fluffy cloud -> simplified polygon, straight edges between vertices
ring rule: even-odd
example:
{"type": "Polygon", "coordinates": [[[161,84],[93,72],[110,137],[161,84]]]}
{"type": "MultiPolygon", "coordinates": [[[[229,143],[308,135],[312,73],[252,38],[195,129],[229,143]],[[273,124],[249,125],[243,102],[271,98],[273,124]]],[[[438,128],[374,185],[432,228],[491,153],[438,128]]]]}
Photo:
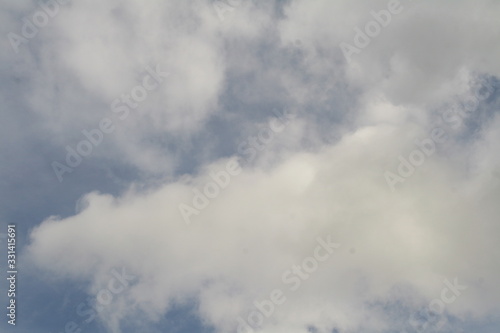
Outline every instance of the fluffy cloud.
{"type": "MultiPolygon", "coordinates": [[[[291,286],[282,281],[282,273],[293,264],[299,264],[314,250],[316,236],[331,235],[342,247],[307,280],[299,290],[288,295],[288,300],[264,326],[266,331],[276,327],[299,332],[308,325],[352,331],[363,327],[363,316],[367,316],[381,328],[392,328],[392,321],[368,305],[374,303],[389,304],[402,301],[412,310],[441,295],[442,280],[457,278],[469,288],[459,300],[445,308],[449,313],[461,317],[468,315],[483,316],[498,310],[499,289],[495,282],[498,271],[494,254],[498,238],[498,179],[494,185],[480,173],[465,176],[463,168],[442,157],[431,158],[397,193],[390,191],[383,177],[387,162],[404,150],[399,129],[381,126],[360,129],[344,138],[336,145],[324,147],[320,153],[294,153],[268,170],[247,169],[232,179],[230,185],[198,215],[188,227],[181,218],[178,207],[181,202],[191,202],[191,187],[200,187],[211,179],[205,174],[200,174],[188,183],[174,182],[150,193],[130,192],[119,198],[93,193],[83,198],[86,208],[75,216],[61,220],[53,218],[45,222],[32,233],[31,255],[36,262],[61,274],[100,280],[93,272],[107,272],[114,266],[124,265],[140,278],[127,294],[128,300],[146,312],[158,315],[165,313],[176,299],[198,298],[200,314],[210,323],[228,332],[238,316],[246,316],[252,309],[254,299],[263,299],[274,288],[286,290],[291,286]],[[364,308],[359,314],[351,310],[364,308]]],[[[210,166],[212,170],[223,170],[225,160],[210,166]]]]}
{"type": "Polygon", "coordinates": [[[133,0],[122,2],[74,2],[58,15],[49,33],[37,37],[46,42],[37,51],[40,73],[26,74],[30,79],[30,104],[60,136],[61,145],[72,136],[69,132],[91,125],[110,112],[109,103],[139,83],[146,67],[158,64],[171,75],[112,136],[114,145],[101,153],[119,164],[132,163],[145,173],[119,197],[96,192],[83,196],[73,217],[49,217],[33,230],[27,257],[59,277],[90,281],[89,293],[95,294],[106,285],[108,272],[115,267],[125,267],[138,279],[100,315],[111,331],[119,331],[121,321],[135,314],[145,314],[145,322],[159,320],[177,304],[193,302],[198,317],[219,332],[232,332],[255,308],[254,301],[268,300],[273,289],[281,289],[287,298],[262,325],[262,332],[321,332],[390,331],[408,329],[408,318],[443,296],[444,281],[456,279],[468,288],[454,302],[445,305],[446,318],[483,319],[498,312],[498,226],[500,117],[496,111],[499,73],[497,35],[499,4],[490,1],[441,3],[401,1],[402,11],[348,63],[339,46],[341,42],[353,43],[356,25],[361,28],[374,17],[370,12],[388,8],[388,2],[289,1],[263,5],[241,2],[221,18],[209,2],[154,1],[145,5],[133,0]],[[243,170],[186,225],[178,207],[183,203],[192,204],[194,187],[201,190],[211,180],[210,172],[224,170],[231,159],[238,159],[243,170]],[[296,117],[250,161],[237,146],[267,123],[274,107],[291,109],[296,117]],[[319,237],[329,236],[342,245],[293,292],[282,274],[313,254],[319,237]],[[189,147],[201,138],[202,158],[184,178],[174,172],[183,161],[170,146],[189,147]],[[401,176],[402,160],[408,161],[437,127],[445,135],[412,171],[410,176],[401,176]],[[170,178],[145,188],[141,186],[162,168],[171,170],[170,178]],[[392,189],[385,176],[388,171],[401,178],[392,189]],[[217,151],[215,142],[233,142],[224,153],[217,151]],[[216,130],[226,130],[217,141],[216,130]]]}

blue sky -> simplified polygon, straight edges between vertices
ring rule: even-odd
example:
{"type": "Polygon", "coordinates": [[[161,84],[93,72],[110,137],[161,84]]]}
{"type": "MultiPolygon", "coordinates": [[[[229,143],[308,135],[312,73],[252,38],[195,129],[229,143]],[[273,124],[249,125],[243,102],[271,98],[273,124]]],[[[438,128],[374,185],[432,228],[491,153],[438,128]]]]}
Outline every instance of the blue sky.
{"type": "Polygon", "coordinates": [[[500,328],[499,248],[500,148],[500,62],[499,27],[500,3],[489,1],[360,1],[299,0],[259,2],[242,0],[148,1],[129,0],[89,1],[4,1],[0,6],[1,52],[0,111],[0,267],[7,277],[7,225],[16,224],[17,263],[16,326],[7,323],[7,279],[0,282],[0,302],[5,308],[0,325],[0,332],[74,332],[121,333],[142,332],[215,333],[238,332],[386,333],[399,332],[498,332],[500,328]]]}

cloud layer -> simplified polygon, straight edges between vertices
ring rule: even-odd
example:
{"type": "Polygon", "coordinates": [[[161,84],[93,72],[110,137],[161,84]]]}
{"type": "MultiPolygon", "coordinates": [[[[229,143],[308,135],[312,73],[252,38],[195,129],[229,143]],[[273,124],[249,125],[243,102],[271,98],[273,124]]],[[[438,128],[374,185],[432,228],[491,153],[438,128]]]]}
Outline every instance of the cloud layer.
{"type": "MultiPolygon", "coordinates": [[[[81,131],[96,128],[105,116],[117,127],[85,160],[105,170],[131,167],[137,172],[125,182],[127,190],[116,196],[100,188],[82,196],[72,217],[47,217],[32,230],[26,258],[59,278],[87,282],[87,292],[95,296],[108,282],[111,269],[122,266],[138,278],[99,315],[110,332],[126,331],[131,322],[144,328],[164,317],[179,304],[191,307],[204,324],[218,332],[234,332],[256,307],[254,302],[269,299],[273,290],[282,290],[286,299],[261,325],[261,332],[384,332],[416,329],[408,320],[425,311],[431,301],[446,296],[447,281],[467,286],[453,302],[445,302],[438,329],[446,331],[472,320],[486,321],[499,311],[498,263],[500,176],[498,92],[500,71],[498,39],[500,4],[492,1],[443,1],[356,1],[346,2],[293,0],[259,4],[248,1],[151,1],[146,5],[136,0],[71,2],[61,6],[57,15],[16,53],[2,53],[2,70],[26,88],[12,97],[12,88],[2,89],[2,99],[28,112],[30,118],[38,119],[32,137],[45,139],[57,160],[64,164],[67,146],[74,147],[85,138],[81,131]],[[113,100],[123,100],[157,64],[168,75],[124,120],[112,109],[113,100]],[[313,255],[320,237],[328,237],[341,245],[294,290],[283,274],[313,255]],[[356,44],[356,34],[394,5],[399,8],[367,45],[346,59],[340,43],[356,44]],[[213,174],[227,171],[227,163],[237,163],[241,169],[214,196],[206,192],[206,183],[215,183],[213,174]],[[291,115],[281,131],[265,131],[283,113],[291,115]],[[182,203],[197,209],[187,224],[179,209],[182,203]],[[195,208],[194,196],[212,196],[206,208],[195,208]],[[388,171],[396,181],[388,182],[388,171]]],[[[24,3],[7,6],[2,30],[20,33],[23,15],[37,10],[24,3]]],[[[67,180],[85,169],[85,163],[64,176],[67,180]]],[[[435,319],[419,318],[420,326],[435,319]]],[[[5,50],[12,48],[7,38],[3,40],[5,50]]]]}

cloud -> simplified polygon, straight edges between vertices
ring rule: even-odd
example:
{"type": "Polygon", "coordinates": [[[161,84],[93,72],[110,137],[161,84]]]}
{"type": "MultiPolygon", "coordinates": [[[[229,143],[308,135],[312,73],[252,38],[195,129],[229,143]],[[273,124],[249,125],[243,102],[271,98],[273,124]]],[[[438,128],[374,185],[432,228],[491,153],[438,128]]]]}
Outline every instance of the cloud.
{"type": "MultiPolygon", "coordinates": [[[[498,273],[495,256],[498,228],[496,224],[498,186],[488,185],[481,173],[462,177],[462,168],[443,158],[434,158],[397,193],[390,192],[382,176],[387,159],[399,153],[402,145],[397,143],[401,133],[394,128],[369,127],[346,136],[338,144],[325,147],[321,153],[294,153],[268,170],[246,169],[187,227],[176,209],[180,202],[191,198],[190,187],[204,182],[207,174],[200,174],[189,184],[175,181],[145,195],[132,191],[119,198],[93,193],[84,197],[87,207],[72,218],[47,220],[32,233],[31,255],[36,262],[60,274],[98,279],[92,272],[105,271],[116,265],[126,265],[140,280],[127,295],[130,301],[149,314],[162,315],[177,299],[198,298],[201,315],[211,324],[224,327],[250,309],[253,299],[261,299],[273,288],[283,286],[281,274],[286,268],[308,256],[318,235],[332,234],[344,247],[278,310],[269,323],[297,330],[311,322],[325,327],[355,330],[364,327],[360,316],[367,316],[379,322],[380,328],[389,328],[392,323],[365,306],[366,313],[352,313],[351,308],[361,308],[372,302],[395,303],[401,296],[392,294],[394,288],[400,288],[411,296],[406,306],[414,307],[439,295],[443,279],[456,277],[469,287],[460,300],[446,307],[450,314],[463,318],[467,314],[483,316],[498,310],[496,301],[500,291],[494,281],[498,273]],[[292,313],[295,322],[290,328],[288,320],[292,313]],[[347,251],[352,248],[357,249],[353,255],[347,251]],[[470,270],[469,262],[474,262],[474,270],[470,270]],[[320,308],[329,319],[323,318],[320,308]]],[[[222,170],[225,165],[222,160],[209,168],[222,170]]]]}
{"type": "MultiPolygon", "coordinates": [[[[467,287],[456,301],[445,305],[445,318],[483,320],[498,311],[498,264],[499,169],[498,60],[498,4],[490,1],[441,3],[400,1],[403,10],[348,62],[339,45],[354,42],[356,26],[363,30],[375,12],[388,8],[388,1],[291,1],[262,4],[244,2],[220,18],[210,2],[153,1],[147,4],[130,0],[119,2],[70,2],[30,44],[21,46],[19,56],[1,55],[8,64],[25,61],[25,67],[3,70],[20,77],[26,90],[10,98],[12,105],[27,108],[43,134],[52,133],[47,143],[61,150],[82,140],[81,130],[95,128],[103,117],[112,117],[117,128],[88,159],[96,159],[104,168],[134,166],[139,171],[124,193],[114,196],[98,190],[83,195],[73,216],[46,218],[32,230],[25,258],[59,278],[88,282],[90,295],[104,288],[112,268],[125,267],[138,279],[100,315],[110,331],[118,332],[125,322],[140,314],[140,326],[159,321],[179,304],[193,307],[200,319],[218,332],[235,332],[240,317],[247,321],[250,313],[278,287],[287,298],[262,325],[263,332],[321,332],[390,331],[408,329],[410,315],[426,308],[431,300],[441,298],[445,280],[457,279],[467,287]],[[210,172],[224,170],[231,158],[239,158],[242,170],[187,226],[179,211],[179,204],[192,202],[194,190],[211,181],[210,172]],[[110,103],[141,83],[147,67],[159,65],[169,76],[121,123],[110,103]],[[312,255],[319,237],[330,236],[342,246],[293,292],[282,274],[312,255]],[[296,118],[247,164],[237,147],[269,122],[275,109],[291,111],[296,118]],[[392,191],[384,176],[388,170],[396,174],[402,158],[408,157],[438,127],[446,134],[447,140],[436,144],[434,152],[392,191]],[[469,112],[466,105],[485,89],[490,93],[469,112]],[[464,115],[457,126],[445,115],[464,115]]],[[[12,16],[3,29],[19,29],[21,23],[12,16]]]]}

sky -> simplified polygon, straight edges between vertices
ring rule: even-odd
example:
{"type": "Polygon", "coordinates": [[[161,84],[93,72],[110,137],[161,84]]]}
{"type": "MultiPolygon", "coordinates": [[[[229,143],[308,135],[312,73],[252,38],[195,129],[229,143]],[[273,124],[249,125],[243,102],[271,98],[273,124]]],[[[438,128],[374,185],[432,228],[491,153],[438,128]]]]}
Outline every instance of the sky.
{"type": "Polygon", "coordinates": [[[500,331],[500,79],[500,2],[492,0],[349,0],[174,0],[40,0],[7,0],[0,3],[0,270],[1,333],[254,333],[324,333],[467,332],[496,333],[500,331]],[[15,238],[15,274],[8,273],[13,247],[15,238]]]}

